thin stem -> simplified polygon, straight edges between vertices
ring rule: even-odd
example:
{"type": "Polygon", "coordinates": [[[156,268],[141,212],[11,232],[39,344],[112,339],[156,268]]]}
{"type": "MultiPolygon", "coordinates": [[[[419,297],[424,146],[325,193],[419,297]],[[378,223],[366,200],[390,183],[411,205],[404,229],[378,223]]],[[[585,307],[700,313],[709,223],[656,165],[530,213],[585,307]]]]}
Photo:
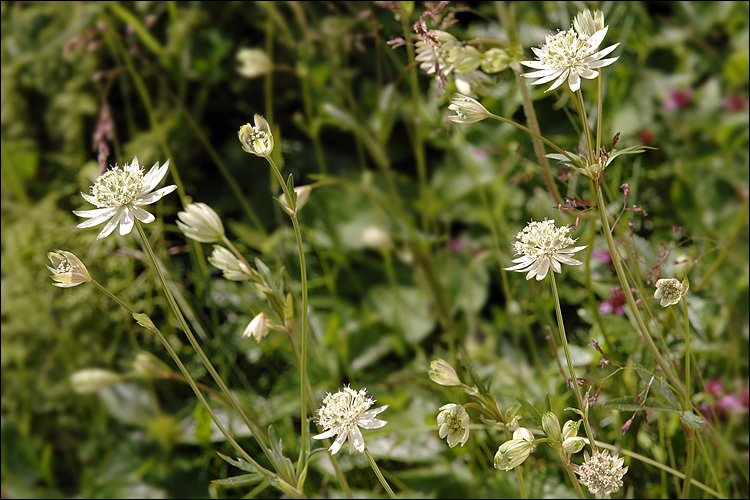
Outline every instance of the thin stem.
{"type": "MultiPolygon", "coordinates": [[[[684,411],[691,411],[691,365],[690,334],[690,327],[688,311],[687,297],[683,297],[683,309],[685,321],[685,398],[684,411]]],[[[690,489],[693,470],[694,466],[695,444],[694,432],[692,428],[684,427],[687,443],[687,460],[682,493],[682,498],[690,498],[690,489]]]]}
{"type": "Polygon", "coordinates": [[[595,152],[598,156],[600,150],[601,144],[601,138],[603,105],[603,82],[602,71],[600,68],[598,71],[599,75],[598,76],[597,113],[597,124],[596,143],[596,147],[595,152]]]}
{"type": "MultiPolygon", "coordinates": [[[[140,223],[136,221],[135,225],[147,254],[158,277],[168,301],[182,328],[191,345],[216,383],[227,398],[231,405],[251,431],[257,442],[278,472],[282,473],[283,469],[279,465],[262,437],[265,434],[260,426],[253,421],[243,410],[221,377],[215,369],[195,337],[176,302],[168,283],[140,223]]],[[[283,478],[291,480],[293,478],[283,478]]]]}
{"type": "Polygon", "coordinates": [[[588,124],[588,119],[582,93],[580,89],[576,93],[578,98],[577,102],[578,106],[579,114],[585,134],[588,154],[588,161],[590,165],[595,162],[595,153],[593,150],[594,146],[590,128],[588,124]]]}
{"type": "Polygon", "coordinates": [[[640,334],[643,338],[656,361],[671,383],[681,395],[685,395],[686,391],[684,387],[660,353],[641,315],[633,295],[620,258],[619,252],[614,241],[606,213],[606,207],[600,185],[598,181],[591,180],[591,187],[596,197],[595,203],[604,234],[616,273],[620,282],[622,290],[626,297],[627,302],[640,334]]]}
{"type": "Polygon", "coordinates": [[[583,421],[586,433],[592,443],[592,452],[596,453],[597,449],[594,439],[593,433],[589,423],[587,405],[582,398],[569,347],[566,336],[557,287],[553,269],[550,271],[551,285],[555,303],[555,309],[557,318],[560,341],[564,348],[568,369],[573,385],[573,392],[580,410],[583,414],[583,421]]]}
{"type": "Polygon", "coordinates": [[[368,448],[365,447],[365,453],[373,470],[378,478],[378,479],[391,499],[395,499],[397,498],[395,494],[385,479],[374,459],[368,448]]]}
{"type": "Polygon", "coordinates": [[[528,499],[528,494],[526,490],[525,483],[523,477],[522,468],[523,467],[519,466],[514,469],[519,488],[519,492],[522,499],[528,499]]]}
{"type": "MultiPolygon", "coordinates": [[[[307,363],[308,337],[307,333],[308,323],[308,291],[306,263],[301,231],[295,209],[289,216],[293,224],[297,244],[300,267],[301,291],[301,321],[300,336],[301,340],[300,357],[300,390],[301,446],[298,470],[303,470],[307,455],[308,443],[307,414],[307,386],[308,382],[307,363]]],[[[265,157],[272,169],[282,189],[290,208],[294,198],[273,159],[270,155],[265,157]]]]}
{"type": "Polygon", "coordinates": [[[579,498],[584,499],[586,498],[578,480],[575,475],[572,469],[572,465],[570,461],[562,454],[558,453],[560,459],[563,464],[564,468],[570,479],[579,498]]]}

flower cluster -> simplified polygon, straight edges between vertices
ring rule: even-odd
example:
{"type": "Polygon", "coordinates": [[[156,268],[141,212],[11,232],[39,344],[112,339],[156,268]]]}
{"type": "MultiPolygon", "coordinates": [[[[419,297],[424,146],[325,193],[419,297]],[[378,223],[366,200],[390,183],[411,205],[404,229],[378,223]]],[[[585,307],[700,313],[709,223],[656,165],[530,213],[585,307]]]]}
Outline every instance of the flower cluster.
{"type": "Polygon", "coordinates": [[[538,281],[545,278],[550,268],[557,273],[561,273],[561,264],[576,265],[583,263],[569,256],[587,247],[581,246],[569,248],[576,240],[569,237],[571,227],[556,227],[553,220],[545,220],[541,222],[533,221],[517,234],[518,241],[513,243],[515,254],[521,256],[511,261],[517,265],[505,269],[520,272],[527,272],[526,280],[536,277],[538,281]]]}
{"type": "Polygon", "coordinates": [[[601,452],[597,451],[591,457],[584,451],[584,463],[579,466],[575,466],[574,471],[579,477],[579,482],[587,487],[590,493],[594,494],[598,498],[610,498],[611,493],[617,492],[623,484],[622,477],[629,471],[627,466],[623,467],[624,459],[618,457],[617,453],[611,456],[607,450],[601,452]]]}
{"type": "Polygon", "coordinates": [[[592,79],[598,77],[598,69],[606,66],[616,61],[620,57],[601,59],[616,49],[619,43],[610,46],[600,51],[597,51],[608,31],[608,27],[604,25],[604,16],[599,10],[594,14],[587,10],[576,17],[573,27],[566,31],[561,31],[554,35],[547,35],[545,44],[540,48],[531,48],[538,60],[528,61],[521,61],[522,64],[538,71],[523,74],[529,78],[538,78],[531,85],[538,85],[555,81],[546,92],[556,89],[567,79],[570,90],[574,92],[580,90],[581,78],[592,79]]]}
{"type": "Polygon", "coordinates": [[[323,400],[323,406],[317,411],[318,417],[317,421],[324,429],[323,433],[313,436],[313,439],[324,439],[338,436],[328,450],[333,454],[337,454],[348,437],[350,444],[350,454],[355,449],[360,452],[365,452],[365,442],[360,427],[364,429],[377,429],[385,426],[388,422],[375,418],[378,414],[387,409],[388,405],[373,409],[369,408],[374,404],[375,400],[367,394],[366,390],[355,391],[349,387],[345,387],[334,394],[329,393],[323,400]]]}

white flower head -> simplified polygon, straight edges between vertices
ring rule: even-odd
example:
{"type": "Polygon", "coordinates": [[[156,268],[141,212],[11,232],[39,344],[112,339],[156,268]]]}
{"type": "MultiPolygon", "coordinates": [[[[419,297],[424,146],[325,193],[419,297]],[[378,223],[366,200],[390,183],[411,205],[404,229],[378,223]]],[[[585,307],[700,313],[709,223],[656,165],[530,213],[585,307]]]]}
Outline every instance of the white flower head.
{"type": "Polygon", "coordinates": [[[255,78],[271,71],[272,67],[272,63],[267,54],[261,49],[253,48],[255,49],[242,48],[237,53],[236,58],[240,65],[237,69],[239,74],[247,78],[255,78]]]}
{"type": "Polygon", "coordinates": [[[238,132],[238,136],[244,151],[262,157],[270,156],[274,147],[274,138],[268,123],[261,115],[255,113],[254,118],[254,127],[248,123],[241,126],[238,132]]]}
{"type": "Polygon", "coordinates": [[[80,193],[85,200],[99,208],[91,210],[74,210],[73,214],[90,219],[75,227],[86,228],[96,226],[104,222],[109,221],[96,238],[101,239],[111,234],[119,223],[121,236],[130,234],[136,219],[144,223],[151,223],[156,219],[153,215],[141,208],[141,206],[151,204],[177,189],[177,185],[170,185],[155,191],[154,190],[161,182],[168,171],[169,161],[160,167],[158,161],[145,175],[139,164],[136,157],[132,162],[121,167],[115,166],[98,177],[91,189],[91,195],[80,193]]]}
{"type": "Polygon", "coordinates": [[[452,55],[456,49],[460,48],[460,44],[454,36],[447,32],[439,30],[430,30],[432,31],[420,36],[416,43],[416,47],[415,51],[416,55],[415,60],[421,63],[419,68],[428,75],[434,75],[441,73],[447,76],[455,69],[455,64],[449,62],[450,59],[456,59],[452,55]]]}
{"type": "Polygon", "coordinates": [[[678,303],[682,297],[686,294],[689,288],[689,285],[687,281],[682,282],[675,278],[671,278],[667,279],[659,279],[656,283],[656,290],[653,297],[660,300],[660,306],[665,307],[678,303]]]}
{"type": "Polygon", "coordinates": [[[584,452],[584,463],[579,466],[575,466],[574,471],[579,477],[579,482],[587,487],[590,493],[594,494],[598,498],[610,498],[611,493],[617,492],[623,484],[622,477],[628,472],[628,467],[623,467],[624,459],[618,458],[618,454],[610,456],[608,450],[602,452],[596,451],[590,458],[587,451],[584,452]]]}
{"type": "Polygon", "coordinates": [[[451,99],[451,103],[448,108],[456,114],[448,115],[447,118],[456,123],[474,123],[488,118],[490,114],[485,107],[476,100],[466,95],[456,93],[451,99]]]}
{"type": "Polygon", "coordinates": [[[209,263],[222,270],[224,278],[234,281],[242,281],[255,278],[254,270],[247,265],[228,250],[220,245],[215,245],[212,254],[208,258],[209,263]]]}
{"type": "Polygon", "coordinates": [[[253,337],[259,343],[269,333],[268,322],[268,318],[264,312],[261,312],[253,318],[243,332],[243,337],[253,337]]]}
{"type": "Polygon", "coordinates": [[[182,211],[178,212],[178,220],[176,223],[179,228],[187,237],[203,243],[213,243],[222,240],[224,234],[224,228],[221,220],[217,213],[209,206],[203,203],[191,203],[182,211]]]}
{"type": "Polygon", "coordinates": [[[366,388],[356,391],[347,386],[334,394],[328,393],[323,402],[323,406],[317,411],[318,417],[317,421],[324,429],[323,433],[313,436],[313,439],[325,439],[338,436],[328,450],[333,454],[337,454],[348,437],[350,444],[350,454],[355,449],[360,452],[365,452],[365,442],[360,427],[364,429],[377,429],[386,426],[387,422],[374,417],[386,409],[388,405],[373,409],[369,408],[374,404],[375,400],[367,394],[366,388]]]}
{"type": "Polygon", "coordinates": [[[52,273],[51,278],[56,282],[52,285],[59,287],[73,287],[91,280],[90,274],[84,264],[73,254],[69,252],[60,250],[47,253],[49,259],[52,264],[47,266],[48,270],[52,273]]]}
{"type": "Polygon", "coordinates": [[[437,422],[439,429],[439,438],[447,438],[448,445],[452,448],[459,444],[463,446],[468,439],[470,431],[469,426],[470,418],[464,407],[461,405],[449,403],[441,407],[437,418],[437,422]]]}
{"type": "MultiPolygon", "coordinates": [[[[612,64],[620,57],[601,59],[619,47],[619,43],[610,46],[600,51],[597,51],[608,31],[607,25],[593,33],[588,32],[599,23],[593,16],[589,21],[584,12],[580,19],[576,18],[576,29],[572,28],[566,31],[560,31],[553,35],[547,35],[546,42],[540,49],[531,47],[538,59],[531,61],[521,61],[522,65],[538,70],[522,75],[529,78],[538,78],[531,85],[538,85],[555,81],[545,92],[556,89],[567,79],[570,90],[574,92],[580,90],[581,78],[594,79],[599,75],[597,69],[612,64]]],[[[603,15],[600,22],[603,24],[603,15]]]]}
{"type": "Polygon", "coordinates": [[[512,260],[516,265],[504,269],[519,272],[527,272],[526,279],[529,280],[534,277],[539,281],[545,278],[550,268],[557,273],[561,273],[561,264],[576,265],[583,263],[574,259],[570,255],[586,248],[586,246],[569,247],[577,241],[569,237],[570,227],[556,227],[553,220],[546,220],[541,222],[532,221],[516,236],[519,241],[512,243],[516,254],[521,256],[512,260]]]}

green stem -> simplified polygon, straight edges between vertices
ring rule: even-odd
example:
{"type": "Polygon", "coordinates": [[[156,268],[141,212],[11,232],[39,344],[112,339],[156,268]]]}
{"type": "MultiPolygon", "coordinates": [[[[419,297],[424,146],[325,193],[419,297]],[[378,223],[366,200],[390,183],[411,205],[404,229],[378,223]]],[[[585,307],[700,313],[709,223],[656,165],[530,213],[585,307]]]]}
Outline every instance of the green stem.
{"type": "MultiPolygon", "coordinates": [[[[157,336],[182,373],[184,378],[193,390],[202,405],[209,414],[217,427],[227,440],[245,460],[257,468],[264,475],[271,477],[275,476],[272,472],[265,469],[246,452],[226,429],[216,415],[205,398],[197,383],[182,362],[174,349],[159,329],[153,326],[153,328],[145,327],[157,336]]],[[[132,314],[137,314],[136,311],[99,283],[92,279],[91,283],[119,305],[132,314]]]]}
{"type": "Polygon", "coordinates": [[[602,71],[600,68],[598,71],[598,77],[597,112],[597,123],[596,144],[596,148],[595,152],[598,158],[601,145],[601,135],[602,125],[603,117],[602,119],[603,107],[603,82],[602,71]]]}
{"type": "MultiPolygon", "coordinates": [[[[300,392],[301,446],[298,467],[300,471],[304,469],[304,464],[307,458],[308,444],[307,413],[307,386],[308,382],[307,363],[308,337],[307,333],[308,323],[308,291],[306,263],[301,231],[296,212],[296,202],[295,209],[289,216],[293,224],[298,251],[300,267],[301,291],[301,321],[300,336],[301,340],[300,359],[300,392]]],[[[288,206],[292,206],[293,195],[289,189],[271,155],[265,157],[272,169],[285,195],[288,206]]]]}
{"type": "MultiPolygon", "coordinates": [[[[140,223],[136,221],[135,225],[141,239],[144,248],[158,277],[166,297],[186,336],[208,371],[236,412],[251,431],[254,437],[266,455],[273,464],[277,471],[281,473],[283,469],[277,462],[263,438],[265,434],[260,426],[256,423],[244,412],[235,398],[204,352],[186,321],[175,299],[164,274],[153,251],[140,223]]],[[[294,478],[283,478],[289,482],[294,478]]]]}
{"type": "Polygon", "coordinates": [[[595,204],[602,227],[602,231],[605,237],[614,267],[633,318],[636,322],[637,328],[641,336],[645,341],[655,360],[671,383],[681,395],[685,395],[686,391],[684,387],[660,353],[649,331],[644,322],[634,298],[622,264],[618,250],[614,241],[606,213],[606,207],[599,181],[591,180],[591,187],[596,197],[595,204]]]}
{"type": "Polygon", "coordinates": [[[595,163],[595,154],[593,150],[594,146],[590,128],[588,123],[588,119],[582,93],[580,89],[576,92],[578,100],[577,101],[579,113],[584,131],[586,139],[589,165],[595,163]]]}
{"type": "Polygon", "coordinates": [[[686,469],[681,498],[686,499],[690,499],[690,490],[694,465],[695,445],[695,441],[693,429],[685,427],[685,431],[687,443],[687,458],[686,469]]]}
{"type": "Polygon", "coordinates": [[[385,479],[374,459],[368,448],[365,448],[365,453],[373,470],[378,478],[378,479],[391,499],[395,499],[397,498],[395,494],[385,479]]]}
{"type": "Polygon", "coordinates": [[[583,421],[586,433],[591,443],[592,452],[596,453],[597,449],[593,433],[589,423],[588,412],[588,407],[581,396],[577,378],[571,356],[565,330],[561,309],[557,286],[554,274],[554,270],[550,269],[551,285],[555,303],[555,308],[558,325],[560,341],[564,348],[568,369],[573,385],[573,392],[579,408],[583,414],[583,421]]]}
{"type": "MultiPolygon", "coordinates": [[[[691,365],[690,334],[690,327],[688,311],[687,297],[683,297],[683,309],[685,321],[685,398],[684,411],[691,411],[691,365]]],[[[685,479],[683,485],[682,498],[686,499],[690,497],[690,487],[694,465],[695,443],[694,432],[692,428],[684,427],[687,443],[687,459],[685,475],[685,479]]]]}
{"type": "Polygon", "coordinates": [[[586,499],[585,495],[581,487],[579,482],[572,469],[572,465],[569,459],[562,454],[558,453],[559,458],[563,464],[565,470],[568,476],[572,483],[577,494],[580,499],[586,499]]]}
{"type": "Polygon", "coordinates": [[[527,499],[528,495],[526,489],[522,471],[522,466],[519,466],[514,469],[519,488],[519,492],[522,499],[527,499]]]}

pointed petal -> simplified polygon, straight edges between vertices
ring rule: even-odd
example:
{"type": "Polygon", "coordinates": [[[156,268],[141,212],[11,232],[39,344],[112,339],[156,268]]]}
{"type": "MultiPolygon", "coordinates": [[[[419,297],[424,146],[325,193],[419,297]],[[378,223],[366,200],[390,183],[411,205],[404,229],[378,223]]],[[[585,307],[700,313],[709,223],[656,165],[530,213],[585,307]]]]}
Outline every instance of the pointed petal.
{"type": "Polygon", "coordinates": [[[595,69],[607,66],[615,62],[619,57],[620,56],[612,58],[604,59],[590,63],[588,66],[590,68],[595,69]]]}
{"type": "Polygon", "coordinates": [[[110,214],[104,214],[100,216],[92,218],[81,223],[75,227],[79,229],[83,229],[93,227],[98,225],[108,220],[113,217],[117,217],[116,211],[110,214]]]}
{"type": "Polygon", "coordinates": [[[164,196],[174,191],[178,187],[175,185],[170,185],[153,192],[140,195],[134,200],[133,204],[137,206],[147,205],[156,202],[164,196]]]}
{"type": "Polygon", "coordinates": [[[617,43],[593,54],[585,58],[583,62],[586,63],[600,59],[605,56],[609,54],[616,49],[620,45],[617,43]]]}
{"type": "Polygon", "coordinates": [[[591,69],[582,68],[578,68],[578,74],[583,78],[590,79],[594,79],[598,76],[598,72],[591,69]]]}
{"type": "Polygon", "coordinates": [[[122,212],[119,218],[120,220],[120,225],[119,229],[120,235],[126,235],[130,233],[134,225],[135,220],[131,211],[126,207],[122,212]]]}
{"type": "Polygon", "coordinates": [[[562,74],[559,79],[555,81],[553,85],[546,90],[545,93],[555,89],[561,85],[565,80],[568,76],[569,70],[565,70],[562,74]]]}
{"type": "Polygon", "coordinates": [[[536,275],[536,280],[541,281],[548,273],[550,265],[550,258],[542,258],[539,268],[536,275]]]}
{"type": "Polygon", "coordinates": [[[335,429],[329,429],[329,430],[319,434],[312,436],[312,439],[315,439],[320,440],[330,438],[337,434],[335,429]]]}
{"type": "Polygon", "coordinates": [[[360,415],[360,418],[368,419],[371,418],[388,409],[388,405],[385,405],[380,407],[368,410],[364,412],[360,415]]]}
{"type": "Polygon", "coordinates": [[[551,266],[553,271],[557,273],[561,273],[561,266],[560,262],[557,259],[553,258],[551,260],[551,266]]]}
{"type": "Polygon", "coordinates": [[[358,425],[364,429],[368,429],[369,430],[381,428],[387,424],[387,421],[375,418],[370,419],[358,420],[358,425]]]}
{"type": "Polygon", "coordinates": [[[102,208],[90,210],[73,210],[73,213],[78,216],[87,218],[98,217],[105,214],[111,214],[117,211],[117,207],[111,207],[107,208],[102,208]]]}
{"type": "Polygon", "coordinates": [[[568,75],[567,74],[567,70],[565,70],[561,73],[560,71],[556,71],[548,76],[542,78],[536,81],[531,83],[531,85],[537,85],[544,84],[556,79],[557,78],[562,74],[568,75]]]}
{"type": "Polygon", "coordinates": [[[581,79],[579,75],[576,71],[572,71],[570,74],[568,81],[569,86],[571,91],[573,92],[577,92],[580,88],[581,83],[581,79]]]}
{"type": "Polygon", "coordinates": [[[601,44],[604,39],[606,35],[608,30],[608,25],[603,28],[592,35],[589,42],[594,50],[601,44]]]}
{"type": "Polygon", "coordinates": [[[88,202],[93,205],[96,205],[96,199],[94,196],[81,192],[80,191],[81,196],[88,202]]]}
{"type": "Polygon", "coordinates": [[[506,268],[504,268],[504,270],[511,271],[526,272],[534,266],[534,262],[530,263],[524,263],[518,264],[514,266],[506,268]]]}
{"type": "Polygon", "coordinates": [[[582,262],[565,255],[557,255],[556,257],[561,263],[569,265],[580,265],[583,263],[582,262]]]}
{"type": "Polygon", "coordinates": [[[346,440],[348,433],[346,432],[340,432],[337,437],[333,444],[328,448],[332,455],[338,453],[346,440]]]}
{"type": "Polygon", "coordinates": [[[141,208],[134,205],[131,209],[135,218],[142,222],[147,224],[152,222],[156,219],[152,214],[141,208]]]}
{"type": "Polygon", "coordinates": [[[520,64],[535,69],[549,69],[548,66],[540,61],[536,60],[532,60],[528,61],[520,61],[520,64]]]}
{"type": "Polygon", "coordinates": [[[560,70],[546,68],[548,69],[544,69],[522,74],[526,77],[533,78],[541,77],[545,77],[551,75],[558,74],[560,70]]]}
{"type": "Polygon", "coordinates": [[[162,180],[166,174],[169,166],[169,160],[164,165],[160,167],[158,162],[156,162],[144,177],[143,180],[143,186],[142,193],[147,193],[155,189],[162,180]]]}
{"type": "Polygon", "coordinates": [[[97,240],[104,238],[111,234],[117,226],[120,220],[120,214],[116,213],[104,227],[97,237],[97,240]]]}
{"type": "Polygon", "coordinates": [[[363,436],[359,428],[355,425],[349,432],[350,445],[353,445],[355,449],[360,452],[364,452],[365,448],[365,444],[363,436]]]}

